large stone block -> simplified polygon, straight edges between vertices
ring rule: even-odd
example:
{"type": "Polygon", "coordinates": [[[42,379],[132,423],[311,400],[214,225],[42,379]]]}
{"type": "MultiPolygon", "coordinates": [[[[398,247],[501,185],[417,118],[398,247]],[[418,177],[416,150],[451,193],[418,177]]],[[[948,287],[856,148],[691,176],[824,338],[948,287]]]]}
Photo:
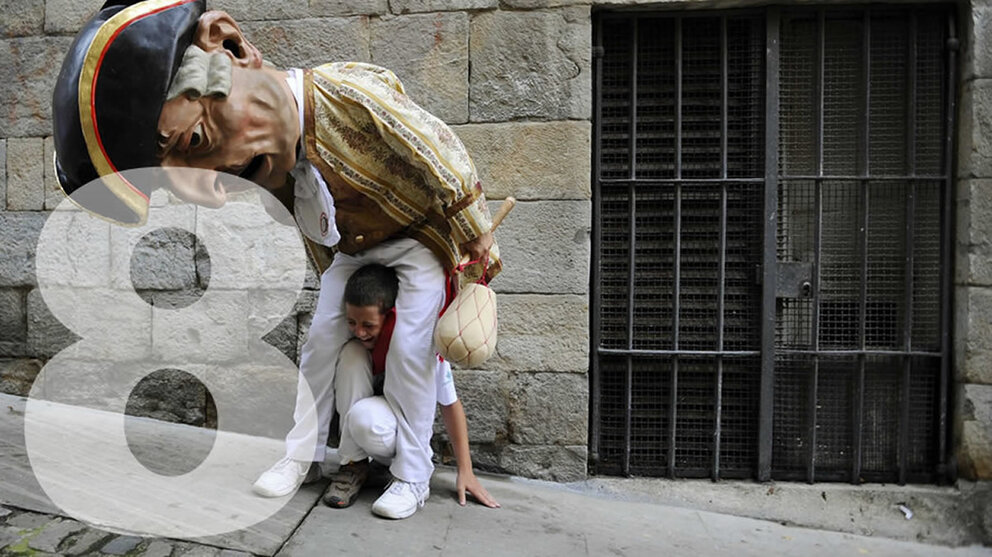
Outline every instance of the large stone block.
{"type": "Polygon", "coordinates": [[[992,217],[992,179],[966,179],[958,181],[957,188],[958,192],[956,218],[957,247],[956,280],[957,284],[982,285],[992,285],[992,217]]]}
{"type": "Polygon", "coordinates": [[[572,8],[551,11],[486,12],[475,15],[472,20],[470,45],[471,67],[471,97],[470,108],[472,121],[506,121],[520,118],[557,119],[589,119],[591,112],[591,24],[588,7],[572,8]]]}
{"type": "Polygon", "coordinates": [[[468,423],[469,441],[474,444],[485,443],[504,442],[507,436],[507,420],[508,414],[506,402],[505,374],[500,372],[472,370],[455,370],[454,379],[459,398],[462,402],[468,423]]]}
{"type": "Polygon", "coordinates": [[[44,152],[43,138],[9,138],[7,142],[7,191],[6,206],[7,210],[28,211],[38,211],[43,209],[45,196],[44,185],[44,168],[43,164],[44,152]]]}
{"type": "Polygon", "coordinates": [[[44,19],[45,32],[51,34],[75,34],[90,17],[96,13],[105,2],[104,0],[46,0],[44,19]]]}
{"type": "Polygon", "coordinates": [[[971,385],[965,384],[959,386],[957,400],[958,413],[956,412],[955,424],[958,470],[962,477],[973,480],[992,480],[992,385],[971,385]]]}
{"type": "Polygon", "coordinates": [[[253,20],[269,20],[296,19],[308,15],[308,0],[207,0],[207,10],[219,10],[227,12],[238,22],[253,20]]]}
{"type": "Polygon", "coordinates": [[[960,96],[958,140],[958,177],[963,178],[971,177],[984,178],[992,177],[992,79],[978,79],[965,83],[960,96]]]}
{"type": "Polygon", "coordinates": [[[135,289],[164,290],[183,290],[197,287],[197,279],[194,261],[195,245],[195,236],[186,230],[178,228],[160,228],[150,232],[141,238],[134,247],[129,260],[123,257],[124,251],[115,249],[115,262],[122,264],[129,264],[129,276],[131,284],[135,289]]]}
{"type": "Polygon", "coordinates": [[[28,396],[30,389],[42,367],[42,363],[38,360],[34,359],[2,359],[0,362],[0,393],[10,394],[20,396],[28,396]]]}
{"type": "Polygon", "coordinates": [[[0,36],[9,37],[41,34],[45,17],[45,0],[0,0],[0,36]]]}
{"type": "Polygon", "coordinates": [[[0,134],[4,137],[34,136],[41,137],[51,133],[51,97],[53,88],[64,57],[72,41],[72,37],[31,37],[0,41],[0,134]]]}
{"type": "Polygon", "coordinates": [[[964,79],[985,78],[992,78],[992,6],[981,4],[977,5],[973,3],[970,12],[970,16],[967,20],[967,35],[961,43],[963,47],[964,69],[964,79]]]}
{"type": "Polygon", "coordinates": [[[980,287],[957,287],[955,294],[955,328],[954,332],[955,356],[958,380],[967,383],[978,383],[992,385],[992,289],[980,287]]]}
{"type": "Polygon", "coordinates": [[[499,457],[499,466],[503,471],[513,474],[536,479],[563,482],[579,481],[586,478],[587,470],[587,445],[561,446],[557,445],[547,446],[527,446],[509,445],[503,449],[499,457]]]}
{"type": "Polygon", "coordinates": [[[468,121],[468,59],[468,15],[464,13],[435,13],[406,16],[389,17],[373,21],[371,29],[371,58],[373,63],[391,69],[402,81],[408,95],[427,110],[448,123],[459,123],[468,121]]]}
{"type": "Polygon", "coordinates": [[[7,180],[6,147],[7,139],[0,139],[0,209],[6,209],[6,186],[7,180]]]}
{"type": "Polygon", "coordinates": [[[555,122],[517,122],[490,124],[472,124],[453,127],[473,158],[487,196],[496,199],[512,196],[522,200],[533,199],[589,199],[591,195],[591,123],[581,121],[559,121],[555,122]]]}
{"type": "Polygon", "coordinates": [[[585,296],[571,295],[550,295],[507,294],[498,296],[499,325],[496,356],[485,365],[495,369],[511,371],[565,371],[586,372],[588,368],[589,334],[588,325],[588,302],[585,296]]]}
{"type": "Polygon", "coordinates": [[[510,442],[525,445],[577,445],[585,443],[588,437],[588,378],[583,374],[545,373],[517,373],[510,376],[509,404],[510,442]]]}
{"type": "MultiPolygon", "coordinates": [[[[589,275],[591,203],[587,201],[536,201],[532,202],[519,202],[495,233],[504,263],[504,269],[491,284],[498,293],[535,293],[544,294],[561,293],[586,294],[588,287],[589,275]]],[[[490,208],[494,213],[501,202],[491,201],[490,208]]]]}
{"type": "Polygon", "coordinates": [[[32,286],[36,284],[35,267],[35,252],[38,239],[47,215],[39,212],[0,212],[0,229],[3,233],[3,240],[0,244],[0,287],[11,287],[32,286]]]}
{"type": "MultiPolygon", "coordinates": [[[[244,301],[244,292],[230,291],[212,291],[210,296],[202,297],[192,311],[156,311],[153,316],[152,335],[151,339],[154,355],[166,362],[234,362],[250,358],[250,343],[263,341],[252,337],[249,319],[249,310],[244,301]]],[[[156,306],[162,305],[155,301],[156,306]]]]}
{"type": "Polygon", "coordinates": [[[195,288],[198,284],[194,257],[196,250],[196,237],[188,230],[195,230],[196,207],[192,205],[153,207],[149,212],[148,226],[140,229],[114,226],[108,227],[109,239],[111,253],[109,257],[112,287],[124,290],[133,288],[137,290],[182,290],[195,288]]]}
{"type": "Polygon", "coordinates": [[[339,16],[362,15],[374,15],[388,13],[388,0],[310,0],[310,13],[315,16],[339,16]]]}
{"type": "Polygon", "coordinates": [[[81,338],[71,331],[56,318],[49,309],[38,290],[34,289],[27,295],[27,341],[28,355],[39,357],[50,358],[81,338]]]}
{"type": "MultiPolygon", "coordinates": [[[[274,328],[263,336],[262,340],[280,351],[295,364],[298,359],[297,345],[298,341],[298,319],[297,315],[293,314],[287,316],[274,328]]],[[[252,353],[258,353],[260,346],[256,343],[252,343],[251,347],[252,353]]]]}
{"type": "Polygon", "coordinates": [[[168,422],[204,427],[206,419],[207,390],[202,383],[189,373],[181,370],[165,368],[150,373],[140,380],[131,392],[125,410],[126,415],[146,417],[168,422]]]}
{"type": "Polygon", "coordinates": [[[398,14],[425,12],[450,11],[459,11],[493,9],[499,7],[499,0],[389,0],[389,5],[392,12],[398,14]]]}
{"type": "Polygon", "coordinates": [[[245,22],[243,29],[248,39],[259,48],[264,58],[281,68],[308,68],[334,61],[346,60],[353,61],[370,61],[369,45],[370,41],[368,17],[350,17],[271,21],[245,22]]]}
{"type": "MultiPolygon", "coordinates": [[[[0,289],[0,344],[5,345],[22,345],[26,340],[26,303],[24,291],[20,289],[5,289],[0,289]]],[[[4,347],[0,345],[0,353],[5,352],[4,347]]]]}

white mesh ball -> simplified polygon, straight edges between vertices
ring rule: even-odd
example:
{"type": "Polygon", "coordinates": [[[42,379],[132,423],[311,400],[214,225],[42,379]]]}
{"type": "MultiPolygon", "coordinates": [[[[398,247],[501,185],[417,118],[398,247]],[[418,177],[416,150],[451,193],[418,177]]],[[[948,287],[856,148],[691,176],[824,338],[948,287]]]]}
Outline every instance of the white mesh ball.
{"type": "Polygon", "coordinates": [[[497,335],[497,317],[495,293],[489,287],[474,283],[463,287],[444,313],[439,319],[434,334],[434,340],[439,352],[445,359],[462,367],[475,367],[486,361],[495,351],[497,335]]]}

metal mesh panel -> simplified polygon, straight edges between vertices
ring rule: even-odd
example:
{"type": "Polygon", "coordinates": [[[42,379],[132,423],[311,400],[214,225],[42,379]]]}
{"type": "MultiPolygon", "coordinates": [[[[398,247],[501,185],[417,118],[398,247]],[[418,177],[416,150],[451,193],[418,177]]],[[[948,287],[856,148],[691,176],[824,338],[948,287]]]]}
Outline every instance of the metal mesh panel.
{"type": "MultiPolygon", "coordinates": [[[[763,171],[763,25],[760,17],[723,18],[622,17],[603,20],[604,50],[600,105],[603,111],[599,198],[602,227],[598,253],[600,346],[604,349],[682,351],[759,350],[760,285],[754,279],[761,256],[762,184],[738,179],[760,177],[763,171]],[[615,161],[628,161],[631,152],[636,165],[632,170],[615,161]],[[694,178],[719,179],[708,183],[691,183],[694,178]]],[[[716,374],[718,357],[630,356],[600,356],[599,470],[640,474],[711,475],[719,452],[727,474],[742,476],[752,473],[756,458],[757,417],[756,404],[761,369],[756,358],[725,358],[716,374]],[[718,428],[725,443],[717,447],[713,437],[718,428]],[[678,424],[672,439],[671,415],[678,424]]]]}
{"type": "MultiPolygon", "coordinates": [[[[631,293],[628,284],[630,269],[629,263],[630,237],[630,221],[629,216],[631,200],[626,189],[612,188],[603,188],[600,194],[601,204],[601,235],[598,250],[600,271],[601,297],[599,308],[601,343],[605,348],[623,348],[628,345],[627,312],[631,293]]],[[[652,269],[657,273],[661,269],[652,269]]]]}
{"type": "Polygon", "coordinates": [[[625,447],[629,445],[625,433],[629,410],[626,397],[627,381],[627,359],[623,357],[614,357],[602,356],[599,363],[600,381],[600,403],[599,420],[597,425],[600,438],[599,447],[600,464],[599,472],[607,474],[618,474],[622,472],[621,463],[623,462],[625,447]]]}
{"type": "Polygon", "coordinates": [[[944,55],[945,31],[947,23],[945,12],[933,8],[919,11],[915,19],[916,32],[914,36],[916,47],[914,51],[917,60],[915,68],[917,79],[915,90],[915,104],[913,111],[916,124],[914,131],[915,140],[913,144],[916,170],[919,174],[936,175],[945,173],[950,162],[944,160],[943,152],[944,140],[942,135],[944,128],[943,122],[946,115],[946,101],[944,84],[948,79],[944,55]]]}
{"type": "Polygon", "coordinates": [[[826,481],[930,481],[939,475],[946,401],[941,398],[947,355],[942,333],[946,259],[942,257],[948,177],[944,43],[947,23],[943,7],[782,8],[781,19],[746,13],[608,14],[597,16],[597,37],[604,51],[597,64],[596,199],[598,226],[593,309],[596,337],[593,441],[600,473],[728,477],[753,477],[762,454],[761,477],[826,481]],[[765,192],[765,106],[766,50],[778,78],[777,138],[767,144],[776,151],[777,191],[765,192]],[[776,244],[764,252],[765,195],[777,195],[776,244]],[[778,268],[775,296],[762,299],[765,262],[778,268]],[[775,328],[763,338],[761,315],[775,312],[775,328]],[[759,414],[770,412],[772,432],[759,431],[759,414]],[[765,44],[765,22],[778,31],[778,42],[765,44]],[[763,373],[773,389],[762,390],[763,373]]]}
{"type": "Polygon", "coordinates": [[[773,477],[862,481],[904,481],[908,476],[934,478],[939,401],[941,182],[919,178],[921,174],[947,172],[939,158],[944,75],[940,61],[943,27],[905,9],[863,11],[799,10],[783,18],[779,152],[781,176],[777,252],[779,260],[812,264],[812,292],[806,297],[777,300],[775,391],[773,477]],[[922,116],[917,103],[927,104],[929,115],[922,116]],[[921,351],[933,352],[933,357],[914,356],[921,351]]]}
{"type": "Polygon", "coordinates": [[[664,190],[650,189],[646,191],[637,190],[634,195],[637,208],[635,220],[636,230],[634,289],[635,298],[632,348],[640,349],[673,349],[672,320],[674,273],[674,196],[670,188],[664,190]]]}
{"type": "Polygon", "coordinates": [[[632,65],[631,50],[627,43],[629,39],[631,22],[626,20],[604,20],[602,34],[605,53],[601,65],[600,77],[602,84],[599,95],[599,119],[597,123],[600,143],[601,143],[598,167],[602,178],[625,178],[631,173],[630,124],[632,115],[630,81],[632,65]]]}
{"type": "Polygon", "coordinates": [[[675,117],[675,66],[674,21],[669,18],[647,18],[636,22],[638,32],[637,57],[637,127],[636,131],[637,149],[636,176],[640,178],[670,178],[675,176],[675,140],[676,136],[675,117]]]}

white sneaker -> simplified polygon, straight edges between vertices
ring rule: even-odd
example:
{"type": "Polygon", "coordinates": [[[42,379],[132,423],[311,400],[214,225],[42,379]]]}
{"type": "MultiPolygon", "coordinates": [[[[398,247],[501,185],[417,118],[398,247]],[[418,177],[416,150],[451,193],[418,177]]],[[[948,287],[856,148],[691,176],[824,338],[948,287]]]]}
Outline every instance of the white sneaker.
{"type": "Polygon", "coordinates": [[[279,497],[290,494],[299,488],[310,477],[311,462],[294,460],[288,457],[284,457],[260,476],[253,486],[253,490],[256,494],[266,497],[279,497]]]}
{"type": "Polygon", "coordinates": [[[394,478],[387,488],[385,493],[373,503],[372,512],[381,517],[396,519],[401,519],[411,516],[419,507],[423,507],[430,494],[429,482],[410,483],[394,478]]]}

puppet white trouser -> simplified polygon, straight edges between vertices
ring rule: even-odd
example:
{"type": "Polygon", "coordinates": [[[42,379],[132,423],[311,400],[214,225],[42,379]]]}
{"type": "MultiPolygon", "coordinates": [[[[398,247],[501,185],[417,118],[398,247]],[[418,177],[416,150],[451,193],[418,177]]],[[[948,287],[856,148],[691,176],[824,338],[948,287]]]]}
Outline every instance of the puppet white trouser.
{"type": "Polygon", "coordinates": [[[445,275],[440,262],[429,249],[412,238],[389,241],[354,255],[337,253],[331,265],[321,277],[321,287],[307,339],[302,348],[300,363],[300,390],[309,385],[314,401],[312,408],[303,402],[307,397],[298,396],[294,419],[296,424],[286,437],[287,455],[293,459],[323,461],[335,404],[334,385],[335,368],[340,351],[350,337],[345,318],[343,296],[346,281],[358,268],[371,263],[383,264],[396,270],[399,281],[399,290],[396,302],[396,322],[386,361],[387,375],[384,386],[385,399],[396,418],[396,455],[389,470],[396,478],[411,482],[428,481],[433,471],[430,446],[436,403],[434,329],[444,296],[445,275]],[[311,413],[315,413],[318,427],[315,450],[311,454],[308,447],[314,447],[314,439],[308,436],[305,426],[311,413]]]}
{"type": "Polygon", "coordinates": [[[342,348],[336,368],[334,389],[337,410],[341,416],[341,434],[338,452],[342,465],[372,457],[385,464],[390,464],[395,455],[395,444],[397,424],[396,418],[383,396],[374,396],[372,363],[369,351],[356,339],[352,339],[342,348]]]}

